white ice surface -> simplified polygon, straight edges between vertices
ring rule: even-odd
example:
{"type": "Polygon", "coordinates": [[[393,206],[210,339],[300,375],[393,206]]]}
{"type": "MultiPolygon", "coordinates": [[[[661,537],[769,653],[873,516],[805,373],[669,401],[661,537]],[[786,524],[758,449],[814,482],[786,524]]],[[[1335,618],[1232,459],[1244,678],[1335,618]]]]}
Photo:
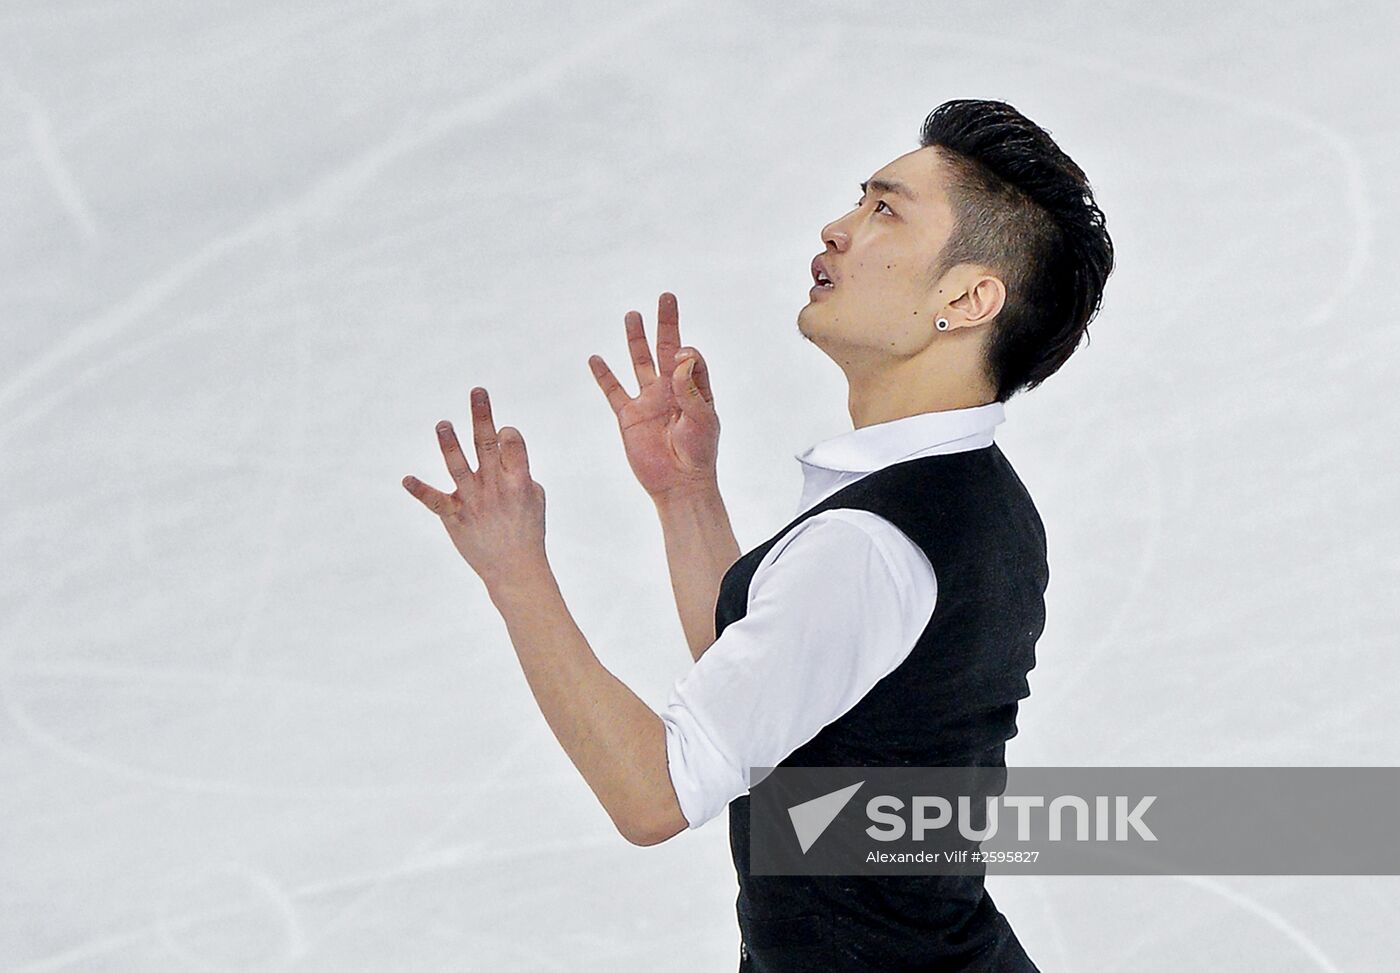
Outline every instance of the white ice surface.
{"type": "MultiPolygon", "coordinates": [[[[432,425],[444,416],[465,425],[469,387],[489,387],[499,423],[519,426],[549,500],[549,551],[574,615],[604,663],[657,709],[687,662],[653,510],[625,464],[613,419],[585,363],[598,352],[630,383],[621,318],[636,307],[653,336],[658,293],[679,295],[683,338],[707,354],[724,425],[720,478],[742,545],[756,545],[790,517],[801,484],[793,452],[850,427],[841,373],[795,331],[822,225],[849,208],[861,179],[912,147],[926,112],[950,97],[1001,97],[1046,126],[1092,177],[1120,255],[1090,342],[1042,389],[1012,400],[997,439],[1035,496],[1051,540],[1049,620],[1009,761],[1040,765],[1399,764],[1397,366],[1397,16],[1391,3],[542,3],[28,2],[0,6],[0,970],[278,970],[727,971],[737,966],[734,882],[723,821],[649,849],[624,843],[543,722],[485,589],[399,478],[447,484],[432,425]]],[[[1016,878],[992,875],[987,884],[1033,957],[1048,971],[1368,971],[1400,952],[1400,878],[1016,878]]]]}

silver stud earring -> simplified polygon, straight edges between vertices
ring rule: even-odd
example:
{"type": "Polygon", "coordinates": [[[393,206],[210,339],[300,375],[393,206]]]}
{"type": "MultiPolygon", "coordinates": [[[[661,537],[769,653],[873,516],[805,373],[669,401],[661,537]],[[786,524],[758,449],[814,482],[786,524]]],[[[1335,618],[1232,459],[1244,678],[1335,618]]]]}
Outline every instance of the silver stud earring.
{"type": "Polygon", "coordinates": [[[943,318],[938,318],[936,322],[936,328],[941,331],[946,331],[949,326],[947,319],[943,318]]]}

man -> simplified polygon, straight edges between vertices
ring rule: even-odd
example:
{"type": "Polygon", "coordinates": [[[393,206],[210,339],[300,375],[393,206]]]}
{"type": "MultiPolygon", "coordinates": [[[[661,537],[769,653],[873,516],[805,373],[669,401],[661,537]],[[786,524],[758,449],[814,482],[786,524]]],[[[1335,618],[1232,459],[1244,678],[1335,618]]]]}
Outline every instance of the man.
{"type": "Polygon", "coordinates": [[[982,876],[755,876],[749,871],[749,769],[758,766],[1001,766],[1044,622],[1045,536],[1034,504],[992,438],[1008,398],[1041,382],[1068,360],[1096,313],[1113,263],[1112,245],[1085,175],[1040,128],[1003,102],[959,100],[940,105],[924,122],[919,149],[895,159],[869,179],[855,208],[823,229],[810,301],[798,315],[799,332],[843,368],[854,429],[800,453],[804,482],[797,519],[742,557],[719,493],[715,469],[719,430],[707,365],[695,349],[681,347],[675,297],[660,296],[656,362],[637,313],[626,315],[627,338],[640,393],[630,397],[599,356],[590,366],[616,415],[629,464],[658,509],[679,616],[696,665],[674,687],[664,713],[656,714],[599,664],[567,612],[544,553],[544,490],[530,478],[523,439],[511,426],[496,434],[484,389],[474,389],[474,437],[480,469],[471,472],[449,424],[438,427],[457,491],[447,496],[409,477],[404,485],[437,514],[501,612],[532,690],[550,726],[622,834],[635,844],[656,844],[727,811],[737,877],[742,971],[1036,970],[983,886],[982,876]]]}

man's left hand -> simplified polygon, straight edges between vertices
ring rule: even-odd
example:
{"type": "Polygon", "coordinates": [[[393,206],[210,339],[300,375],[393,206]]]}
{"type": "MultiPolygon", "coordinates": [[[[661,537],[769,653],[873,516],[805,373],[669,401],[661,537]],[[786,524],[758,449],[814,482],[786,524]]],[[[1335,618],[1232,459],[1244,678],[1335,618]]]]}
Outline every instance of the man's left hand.
{"type": "Polygon", "coordinates": [[[445,420],[437,425],[439,444],[457,489],[447,495],[408,475],[401,481],[407,490],[440,518],[459,553],[490,588],[537,571],[547,563],[545,548],[545,490],[531,478],[525,443],[518,429],[508,426],[495,430],[486,389],[478,387],[472,390],[473,437],[479,469],[471,471],[451,423],[445,420]]]}

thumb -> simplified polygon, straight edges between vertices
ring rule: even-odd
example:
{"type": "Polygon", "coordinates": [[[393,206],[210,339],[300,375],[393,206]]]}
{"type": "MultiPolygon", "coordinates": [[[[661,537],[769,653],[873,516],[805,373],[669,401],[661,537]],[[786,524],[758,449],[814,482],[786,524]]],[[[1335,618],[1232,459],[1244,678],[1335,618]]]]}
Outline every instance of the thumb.
{"type": "Polygon", "coordinates": [[[703,364],[697,352],[685,350],[678,355],[682,360],[673,373],[672,384],[676,399],[683,412],[697,419],[707,415],[712,411],[712,402],[703,364]]]}
{"type": "Polygon", "coordinates": [[[502,466],[510,473],[530,475],[528,456],[526,445],[522,435],[514,426],[504,426],[499,430],[498,435],[501,451],[502,466]]]}

